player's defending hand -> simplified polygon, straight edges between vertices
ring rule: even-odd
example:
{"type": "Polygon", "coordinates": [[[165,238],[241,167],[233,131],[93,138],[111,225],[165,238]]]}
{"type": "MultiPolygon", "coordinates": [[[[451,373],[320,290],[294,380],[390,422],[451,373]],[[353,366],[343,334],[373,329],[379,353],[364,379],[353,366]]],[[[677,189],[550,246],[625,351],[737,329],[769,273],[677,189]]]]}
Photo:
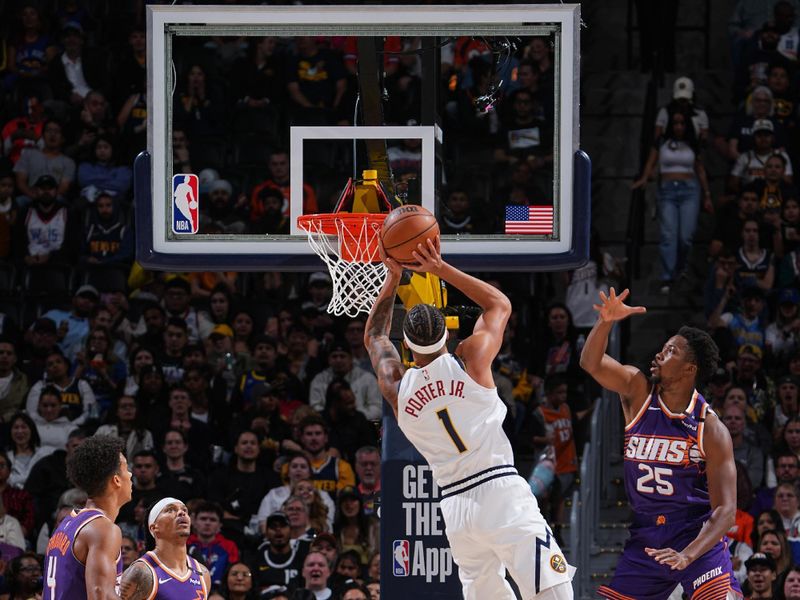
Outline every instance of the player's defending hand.
{"type": "Polygon", "coordinates": [[[691,561],[681,552],[676,551],[670,548],[657,549],[649,548],[645,548],[645,552],[651,557],[659,563],[670,566],[672,570],[682,570],[689,566],[691,561]]]}
{"type": "Polygon", "coordinates": [[[611,287],[608,297],[602,290],[599,294],[602,304],[596,304],[592,306],[598,313],[600,320],[607,322],[620,321],[634,314],[641,314],[646,312],[646,308],[641,306],[629,306],[623,303],[630,293],[629,289],[626,289],[617,295],[615,289],[611,287]]]}
{"type": "Polygon", "coordinates": [[[405,266],[410,270],[421,273],[428,273],[437,274],[444,264],[441,254],[440,243],[440,237],[437,235],[433,240],[429,238],[423,243],[419,243],[416,250],[412,251],[412,255],[417,262],[405,266]]]}
{"type": "Polygon", "coordinates": [[[404,268],[399,262],[389,256],[386,252],[382,242],[378,240],[380,256],[383,262],[386,266],[389,272],[388,278],[396,282],[400,281],[404,268]]]}

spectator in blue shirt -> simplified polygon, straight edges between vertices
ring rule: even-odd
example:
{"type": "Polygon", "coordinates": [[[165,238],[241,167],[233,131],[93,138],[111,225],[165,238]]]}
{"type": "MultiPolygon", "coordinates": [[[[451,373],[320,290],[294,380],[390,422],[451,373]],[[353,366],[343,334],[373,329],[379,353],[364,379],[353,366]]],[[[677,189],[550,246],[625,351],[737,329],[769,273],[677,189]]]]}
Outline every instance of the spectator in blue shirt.
{"type": "Polygon", "coordinates": [[[90,285],[83,285],[77,291],[72,300],[72,310],[52,309],[42,316],[51,319],[56,325],[58,332],[59,346],[67,358],[72,362],[75,358],[77,353],[81,348],[89,332],[89,318],[99,299],[99,294],[96,288],[90,285]]]}
{"type": "Polygon", "coordinates": [[[99,136],[94,145],[93,156],[91,160],[80,163],[77,175],[81,196],[93,202],[99,193],[105,193],[118,198],[125,199],[130,191],[132,183],[132,172],[129,166],[118,166],[114,150],[114,141],[108,136],[99,136]]]}

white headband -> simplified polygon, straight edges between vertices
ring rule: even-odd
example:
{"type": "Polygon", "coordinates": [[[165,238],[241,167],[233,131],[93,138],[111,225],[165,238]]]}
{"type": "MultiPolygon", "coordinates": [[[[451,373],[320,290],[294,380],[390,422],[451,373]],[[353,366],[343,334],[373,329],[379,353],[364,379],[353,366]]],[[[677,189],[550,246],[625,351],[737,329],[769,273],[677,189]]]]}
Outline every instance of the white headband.
{"type": "Polygon", "coordinates": [[[427,346],[423,346],[413,343],[404,331],[404,335],[403,333],[405,343],[409,349],[419,354],[431,354],[441,349],[445,344],[447,337],[447,329],[445,328],[441,338],[436,342],[427,346]]]}
{"type": "Polygon", "coordinates": [[[182,501],[172,497],[166,497],[161,500],[154,505],[150,511],[148,518],[148,528],[153,524],[163,510],[169,505],[175,503],[184,504],[182,501]]]}

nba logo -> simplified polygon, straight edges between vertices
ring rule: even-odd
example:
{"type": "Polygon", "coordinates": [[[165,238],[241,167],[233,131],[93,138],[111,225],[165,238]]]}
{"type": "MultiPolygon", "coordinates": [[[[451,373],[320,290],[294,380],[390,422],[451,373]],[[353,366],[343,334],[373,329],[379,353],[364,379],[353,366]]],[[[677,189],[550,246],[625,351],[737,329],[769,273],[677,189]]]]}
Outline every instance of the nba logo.
{"type": "Polygon", "coordinates": [[[408,540],[393,540],[393,574],[397,577],[404,577],[408,576],[410,572],[409,565],[409,544],[408,540]]]}
{"type": "Polygon", "coordinates": [[[179,174],[173,176],[172,183],[172,232],[178,234],[194,234],[198,232],[199,226],[199,184],[197,174],[179,174]]]}

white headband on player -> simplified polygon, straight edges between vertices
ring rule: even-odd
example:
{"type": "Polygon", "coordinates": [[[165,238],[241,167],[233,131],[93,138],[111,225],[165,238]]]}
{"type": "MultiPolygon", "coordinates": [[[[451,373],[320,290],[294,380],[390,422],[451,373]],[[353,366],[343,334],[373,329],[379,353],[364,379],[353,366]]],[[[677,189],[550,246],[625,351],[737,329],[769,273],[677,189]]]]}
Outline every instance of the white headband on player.
{"type": "Polygon", "coordinates": [[[154,505],[150,511],[148,518],[148,527],[152,525],[158,517],[163,510],[169,505],[175,503],[183,505],[185,504],[182,501],[172,497],[166,497],[161,500],[154,505]]]}
{"type": "Polygon", "coordinates": [[[447,329],[445,328],[441,338],[436,342],[430,345],[423,346],[413,343],[404,331],[403,335],[406,346],[411,350],[419,354],[431,354],[441,349],[447,341],[447,329]]]}

